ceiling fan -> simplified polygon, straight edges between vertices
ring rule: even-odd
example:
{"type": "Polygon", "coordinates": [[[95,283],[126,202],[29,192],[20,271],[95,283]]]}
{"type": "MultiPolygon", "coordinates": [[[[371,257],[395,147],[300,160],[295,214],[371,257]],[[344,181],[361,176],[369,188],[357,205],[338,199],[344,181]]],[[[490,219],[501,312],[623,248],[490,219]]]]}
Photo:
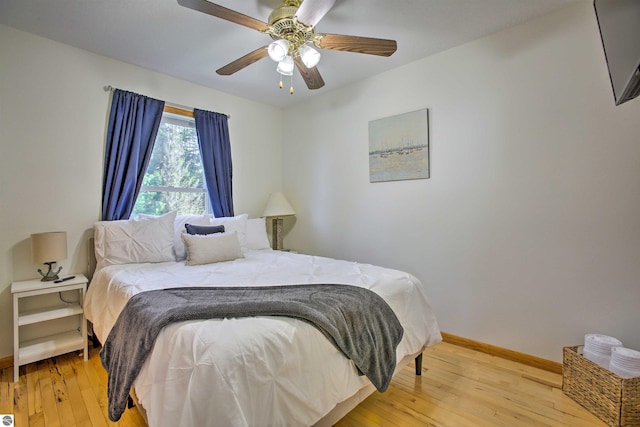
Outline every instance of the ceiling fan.
{"type": "MultiPolygon", "coordinates": [[[[317,34],[315,26],[331,9],[336,0],[282,0],[284,4],[271,12],[266,23],[238,12],[205,0],[177,0],[179,5],[201,12],[268,34],[274,41],[268,45],[263,46],[216,70],[218,75],[230,75],[268,56],[278,63],[277,71],[282,76],[293,76],[294,63],[309,89],[319,89],[325,84],[316,66],[320,58],[320,53],[310,45],[314,45],[317,48],[384,56],[391,56],[398,48],[395,40],[335,34],[317,34]]],[[[289,91],[293,95],[293,85],[289,91]]],[[[279,85],[282,89],[282,78],[279,85]]]]}

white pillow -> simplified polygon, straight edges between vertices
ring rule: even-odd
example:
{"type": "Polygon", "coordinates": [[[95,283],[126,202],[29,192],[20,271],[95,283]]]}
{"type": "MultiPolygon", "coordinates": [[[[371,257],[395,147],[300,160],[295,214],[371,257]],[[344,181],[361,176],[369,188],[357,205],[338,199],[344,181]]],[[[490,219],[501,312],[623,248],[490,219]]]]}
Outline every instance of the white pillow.
{"type": "Polygon", "coordinates": [[[254,219],[248,219],[246,225],[246,240],[248,249],[270,249],[271,247],[268,237],[266,227],[266,222],[265,218],[256,218],[254,219]]]}
{"type": "Polygon", "coordinates": [[[242,214],[232,217],[227,217],[213,218],[210,223],[212,225],[224,225],[226,232],[236,231],[239,242],[242,249],[247,249],[246,231],[246,227],[248,216],[247,214],[242,214]]]}
{"type": "Polygon", "coordinates": [[[208,215],[178,215],[175,220],[174,225],[174,251],[176,256],[176,260],[179,261],[184,260],[186,256],[186,252],[184,244],[181,238],[181,234],[186,233],[185,224],[200,225],[204,226],[209,225],[212,217],[212,215],[208,215]]]}
{"type": "Polygon", "coordinates": [[[175,260],[173,249],[173,229],[176,212],[172,212],[158,217],[149,216],[136,220],[99,221],[94,224],[94,231],[95,251],[98,269],[109,265],[135,263],[153,263],[171,261],[175,260]]]}
{"type": "Polygon", "coordinates": [[[229,261],[244,257],[240,245],[237,232],[233,231],[232,232],[218,233],[206,235],[196,235],[182,234],[181,237],[185,245],[186,251],[186,260],[185,264],[188,266],[207,264],[225,261],[229,261]]]}

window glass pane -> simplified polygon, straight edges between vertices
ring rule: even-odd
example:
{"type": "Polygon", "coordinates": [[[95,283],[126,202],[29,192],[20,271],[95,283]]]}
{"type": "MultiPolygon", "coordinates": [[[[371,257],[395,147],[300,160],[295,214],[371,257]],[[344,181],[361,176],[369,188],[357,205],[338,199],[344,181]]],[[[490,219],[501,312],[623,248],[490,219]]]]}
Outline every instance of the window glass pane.
{"type": "Polygon", "coordinates": [[[158,132],[150,161],[145,174],[141,190],[133,210],[134,214],[144,213],[155,215],[159,215],[175,210],[180,214],[201,214],[207,211],[207,197],[205,188],[203,171],[197,139],[194,120],[185,117],[164,113],[158,132]]]}
{"type": "Polygon", "coordinates": [[[141,190],[134,208],[134,214],[142,213],[154,215],[160,215],[176,209],[180,215],[189,214],[202,214],[206,212],[205,199],[205,193],[193,193],[141,190]]]}

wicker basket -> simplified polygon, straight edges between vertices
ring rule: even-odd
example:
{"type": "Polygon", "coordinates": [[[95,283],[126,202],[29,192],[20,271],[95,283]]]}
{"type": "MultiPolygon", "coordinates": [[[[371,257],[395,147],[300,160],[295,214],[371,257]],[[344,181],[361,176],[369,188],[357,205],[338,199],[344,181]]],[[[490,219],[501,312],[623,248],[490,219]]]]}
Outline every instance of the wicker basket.
{"type": "Polygon", "coordinates": [[[610,426],[633,427],[640,427],[640,377],[628,379],[624,379],[584,357],[578,351],[580,346],[564,347],[563,354],[563,384],[562,389],[564,393],[583,406],[610,426]]]}

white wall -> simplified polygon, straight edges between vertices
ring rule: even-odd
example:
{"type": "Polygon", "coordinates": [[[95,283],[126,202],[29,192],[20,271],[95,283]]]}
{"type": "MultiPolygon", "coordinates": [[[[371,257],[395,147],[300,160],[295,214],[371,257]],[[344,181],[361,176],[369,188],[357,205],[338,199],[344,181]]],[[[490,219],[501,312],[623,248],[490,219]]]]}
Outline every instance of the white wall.
{"type": "Polygon", "coordinates": [[[579,344],[586,332],[600,332],[620,337],[626,345],[640,349],[640,99],[615,108],[592,5],[588,1],[542,18],[422,60],[286,110],[284,190],[298,213],[285,245],[304,252],[373,263],[409,271],[426,283],[443,331],[560,362],[563,346],[579,344]],[[423,108],[430,110],[431,179],[369,184],[367,121],[423,108]]]}
{"type": "Polygon", "coordinates": [[[109,85],[178,104],[230,114],[230,132],[234,170],[233,192],[236,212],[259,216],[270,192],[280,190],[282,185],[282,110],[246,100],[47,40],[0,25],[0,169],[0,358],[12,355],[12,312],[10,281],[36,278],[39,266],[31,262],[29,235],[36,232],[62,230],[67,231],[69,259],[61,262],[65,273],[86,272],[86,242],[94,222],[99,219],[101,204],[103,157],[110,96],[102,87],[109,85]]]}

